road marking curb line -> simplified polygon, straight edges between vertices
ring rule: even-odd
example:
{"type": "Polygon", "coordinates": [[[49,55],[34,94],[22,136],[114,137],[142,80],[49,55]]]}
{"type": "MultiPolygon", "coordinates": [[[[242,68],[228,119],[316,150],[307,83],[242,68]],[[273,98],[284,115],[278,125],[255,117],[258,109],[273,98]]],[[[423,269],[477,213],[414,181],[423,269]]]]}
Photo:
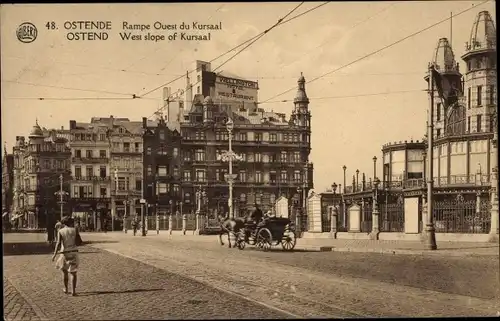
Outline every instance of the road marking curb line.
{"type": "Polygon", "coordinates": [[[343,247],[325,246],[305,246],[297,248],[298,249],[311,250],[325,252],[346,252],[369,253],[387,254],[416,255],[437,255],[456,256],[460,257],[467,256],[498,256],[500,253],[487,253],[465,252],[450,252],[453,250],[446,250],[448,249],[434,251],[428,250],[414,250],[392,249],[354,248],[343,247]]]}
{"type": "Polygon", "coordinates": [[[166,269],[158,266],[154,264],[149,263],[145,260],[132,257],[128,255],[123,254],[115,250],[110,249],[98,248],[100,249],[130,259],[149,265],[168,272],[191,280],[205,285],[223,292],[230,295],[234,295],[239,297],[243,299],[276,311],[290,316],[298,319],[302,319],[303,317],[297,315],[292,313],[273,306],[267,304],[263,302],[255,300],[243,295],[233,291],[219,287],[204,281],[188,276],[184,275],[180,275],[176,273],[169,271],[166,269]]]}
{"type": "Polygon", "coordinates": [[[22,291],[11,282],[9,278],[5,276],[4,276],[10,284],[10,285],[14,287],[15,289],[19,294],[33,310],[35,313],[41,320],[48,321],[50,320],[45,314],[29,297],[22,291]]]}

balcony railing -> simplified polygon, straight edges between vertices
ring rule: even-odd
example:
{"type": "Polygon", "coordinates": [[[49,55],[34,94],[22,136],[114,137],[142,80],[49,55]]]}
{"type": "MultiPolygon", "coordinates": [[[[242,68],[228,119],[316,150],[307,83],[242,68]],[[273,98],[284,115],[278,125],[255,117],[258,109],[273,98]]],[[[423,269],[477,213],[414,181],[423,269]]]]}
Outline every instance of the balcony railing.
{"type": "Polygon", "coordinates": [[[79,181],[109,181],[111,178],[112,177],[106,176],[105,177],[99,176],[72,176],[72,180],[79,181]]]}
{"type": "MultiPolygon", "coordinates": [[[[470,175],[451,175],[448,177],[434,177],[434,187],[447,187],[464,185],[462,186],[488,186],[491,182],[491,175],[487,174],[474,174],[470,175]]],[[[426,184],[425,180],[422,178],[417,179],[409,179],[402,181],[398,181],[380,182],[378,186],[378,190],[389,189],[406,189],[425,188],[426,184]]],[[[346,186],[345,191],[346,194],[365,192],[371,191],[374,187],[373,182],[367,182],[364,184],[359,184],[352,186],[346,186]]]]}
{"type": "Polygon", "coordinates": [[[107,157],[72,157],[72,162],[75,163],[99,163],[108,162],[109,160],[110,159],[106,156],[107,157]]]}

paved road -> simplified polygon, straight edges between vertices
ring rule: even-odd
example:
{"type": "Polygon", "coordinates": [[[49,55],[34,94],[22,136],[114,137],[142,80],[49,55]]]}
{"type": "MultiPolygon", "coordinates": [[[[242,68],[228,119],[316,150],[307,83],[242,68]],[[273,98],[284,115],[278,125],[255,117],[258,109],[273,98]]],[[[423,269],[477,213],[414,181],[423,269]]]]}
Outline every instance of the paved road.
{"type": "MultiPolygon", "coordinates": [[[[13,295],[4,291],[4,298],[7,303],[4,308],[10,316],[20,316],[19,310],[26,310],[26,315],[31,315],[35,307],[43,314],[38,317],[50,320],[88,320],[149,319],[171,319],[264,318],[290,318],[290,315],[224,292],[190,279],[120,256],[94,248],[81,247],[81,269],[79,273],[79,295],[75,297],[68,296],[62,292],[62,282],[60,272],[56,271],[48,249],[41,244],[27,244],[26,240],[15,247],[4,244],[4,250],[7,249],[4,259],[4,275],[15,288],[10,288],[11,292],[16,290],[17,300],[21,301],[19,293],[30,300],[29,304],[22,302],[7,304],[13,295]],[[26,253],[30,248],[34,249],[35,254],[26,253]]],[[[4,235],[4,243],[10,237],[4,235]]]]}
{"type": "MultiPolygon", "coordinates": [[[[170,239],[151,236],[145,238],[122,235],[109,235],[108,239],[120,240],[120,243],[97,243],[92,245],[138,259],[149,264],[191,277],[214,286],[223,287],[304,317],[423,316],[491,316],[499,312],[499,267],[498,256],[462,257],[445,257],[414,255],[384,255],[369,253],[304,252],[286,253],[275,251],[265,253],[248,248],[243,251],[221,247],[214,236],[213,242],[199,242],[177,238],[170,239]]],[[[89,240],[96,236],[88,235],[89,240]]]]}
{"type": "MultiPolygon", "coordinates": [[[[70,311],[61,319],[102,318],[136,319],[141,318],[213,318],[228,317],[231,312],[225,307],[230,306],[236,310],[231,317],[279,317],[288,316],[240,298],[242,296],[288,312],[299,317],[338,317],[465,316],[493,316],[499,311],[498,257],[441,258],[437,257],[384,255],[368,253],[305,252],[287,253],[276,251],[265,253],[248,248],[243,251],[222,247],[215,242],[198,242],[190,240],[160,238],[151,236],[145,238],[122,235],[84,234],[84,240],[92,240],[95,253],[82,254],[81,291],[83,296],[74,298],[79,308],[70,311]],[[100,252],[102,250],[118,253],[121,257],[100,252]],[[130,290],[150,290],[139,293],[130,292],[130,290]],[[229,303],[230,297],[235,299],[236,303],[229,303]],[[139,261],[133,261],[122,256],[130,257],[139,261]],[[241,295],[228,295],[227,291],[241,295]]],[[[34,299],[38,305],[47,306],[47,301],[62,305],[66,297],[61,293],[59,283],[42,282],[33,285],[35,268],[44,266],[36,279],[53,280],[58,278],[47,255],[5,257],[5,274],[12,279],[15,286],[31,292],[33,296],[48,299],[34,299]]]]}

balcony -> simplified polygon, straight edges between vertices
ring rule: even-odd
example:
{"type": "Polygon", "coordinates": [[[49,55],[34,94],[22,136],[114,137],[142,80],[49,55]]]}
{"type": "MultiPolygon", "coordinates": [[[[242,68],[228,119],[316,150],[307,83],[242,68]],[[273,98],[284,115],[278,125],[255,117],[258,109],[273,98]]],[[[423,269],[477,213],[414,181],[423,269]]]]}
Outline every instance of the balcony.
{"type": "Polygon", "coordinates": [[[111,178],[110,176],[103,177],[99,176],[72,176],[71,179],[75,181],[80,181],[87,182],[91,181],[96,182],[108,182],[112,179],[111,178]]]}
{"type": "Polygon", "coordinates": [[[71,159],[72,163],[79,164],[83,164],[81,163],[88,164],[101,164],[110,162],[108,157],[72,157],[71,159]]]}
{"type": "Polygon", "coordinates": [[[118,155],[122,154],[124,155],[133,154],[137,155],[142,154],[142,149],[137,148],[124,148],[122,149],[113,149],[111,150],[111,154],[115,154],[118,155]]]}

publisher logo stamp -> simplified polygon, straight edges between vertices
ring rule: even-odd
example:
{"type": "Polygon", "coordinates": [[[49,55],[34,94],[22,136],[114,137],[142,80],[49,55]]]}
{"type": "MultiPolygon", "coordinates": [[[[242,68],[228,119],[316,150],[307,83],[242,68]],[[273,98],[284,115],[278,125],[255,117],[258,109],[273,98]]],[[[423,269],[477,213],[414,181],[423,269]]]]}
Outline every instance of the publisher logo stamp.
{"type": "Polygon", "coordinates": [[[18,40],[23,43],[30,43],[36,40],[38,32],[36,26],[33,24],[29,22],[24,22],[18,27],[16,32],[18,40]]]}

